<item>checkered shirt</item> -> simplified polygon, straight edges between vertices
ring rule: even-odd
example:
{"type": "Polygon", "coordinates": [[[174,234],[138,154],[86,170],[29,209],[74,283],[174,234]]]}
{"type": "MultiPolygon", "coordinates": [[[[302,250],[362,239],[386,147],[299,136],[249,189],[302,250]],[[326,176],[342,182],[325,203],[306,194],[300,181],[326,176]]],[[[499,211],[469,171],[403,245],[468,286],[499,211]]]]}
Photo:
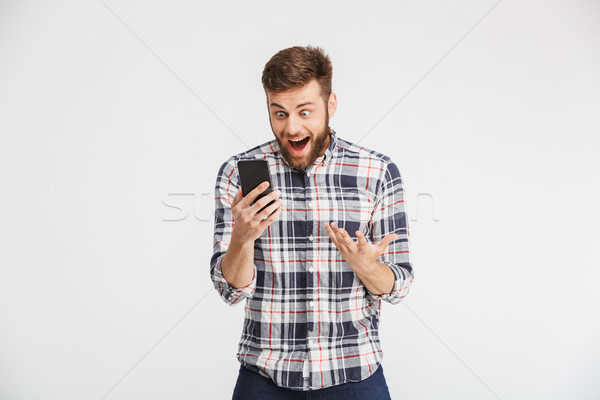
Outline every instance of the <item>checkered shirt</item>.
{"type": "Polygon", "coordinates": [[[319,389],[350,382],[360,381],[372,375],[378,367],[383,357],[378,332],[382,300],[395,305],[406,295],[413,280],[413,271],[409,258],[409,227],[405,209],[403,185],[398,168],[387,156],[338,138],[335,131],[330,128],[331,142],[326,152],[304,171],[291,168],[281,155],[275,139],[229,158],[219,169],[215,189],[214,245],[210,268],[211,279],[220,297],[229,305],[239,304],[245,299],[245,317],[237,357],[243,365],[271,379],[279,386],[300,391],[319,389]],[[228,247],[234,222],[231,210],[231,203],[240,186],[237,160],[258,158],[268,160],[273,189],[281,190],[282,212],[254,243],[254,278],[248,286],[235,289],[223,278],[220,263],[228,247]],[[355,238],[355,230],[360,230],[368,241],[377,243],[388,234],[395,233],[399,235],[377,260],[390,267],[396,277],[391,293],[376,295],[369,292],[338,251],[324,227],[324,222],[334,222],[355,238]]]}

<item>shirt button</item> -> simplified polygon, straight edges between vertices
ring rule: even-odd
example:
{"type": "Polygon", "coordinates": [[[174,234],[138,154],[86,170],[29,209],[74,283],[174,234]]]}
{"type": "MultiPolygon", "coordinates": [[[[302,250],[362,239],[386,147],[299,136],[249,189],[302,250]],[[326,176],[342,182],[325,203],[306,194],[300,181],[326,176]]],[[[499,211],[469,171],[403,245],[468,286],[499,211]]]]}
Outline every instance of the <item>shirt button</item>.
{"type": "Polygon", "coordinates": [[[314,304],[312,301],[308,303],[309,307],[311,307],[311,309],[314,305],[314,304]]]}
{"type": "Polygon", "coordinates": [[[312,273],[314,270],[314,269],[315,268],[311,267],[307,270],[312,273]]]}
{"type": "Polygon", "coordinates": [[[311,173],[309,172],[307,172],[307,177],[310,177],[311,173]]]}
{"type": "Polygon", "coordinates": [[[311,208],[313,208],[313,202],[312,201],[308,203],[308,207],[311,208]]]}
{"type": "Polygon", "coordinates": [[[313,345],[315,341],[312,339],[310,339],[309,342],[309,344],[313,345]]]}
{"type": "Polygon", "coordinates": [[[309,240],[312,241],[314,240],[314,236],[312,234],[309,236],[309,240]]]}

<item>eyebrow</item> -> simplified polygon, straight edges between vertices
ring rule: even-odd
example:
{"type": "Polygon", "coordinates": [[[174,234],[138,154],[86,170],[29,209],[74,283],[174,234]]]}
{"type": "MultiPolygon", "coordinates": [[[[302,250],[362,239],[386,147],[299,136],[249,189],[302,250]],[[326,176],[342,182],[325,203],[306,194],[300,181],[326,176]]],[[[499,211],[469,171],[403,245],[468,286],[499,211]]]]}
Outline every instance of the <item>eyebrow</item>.
{"type": "MultiPolygon", "coordinates": [[[[314,103],[312,102],[306,102],[301,104],[300,104],[296,106],[296,109],[303,107],[307,105],[314,105],[314,103]]],[[[285,110],[285,108],[277,103],[271,102],[271,107],[275,106],[280,108],[284,110],[285,110]]]]}

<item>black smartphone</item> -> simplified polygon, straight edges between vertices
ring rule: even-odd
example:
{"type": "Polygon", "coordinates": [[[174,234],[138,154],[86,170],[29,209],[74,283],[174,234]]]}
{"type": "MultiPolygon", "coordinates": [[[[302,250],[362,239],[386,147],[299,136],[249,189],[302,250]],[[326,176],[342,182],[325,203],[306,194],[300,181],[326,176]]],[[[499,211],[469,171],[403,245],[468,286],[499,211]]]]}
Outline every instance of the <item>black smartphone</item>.
{"type": "MultiPolygon", "coordinates": [[[[269,181],[269,187],[264,191],[260,193],[251,205],[266,195],[267,195],[273,191],[272,183],[267,160],[261,159],[254,159],[250,160],[239,160],[237,163],[243,194],[244,197],[264,181],[269,181]]],[[[259,212],[263,211],[268,206],[275,202],[273,200],[261,209],[259,212]]]]}

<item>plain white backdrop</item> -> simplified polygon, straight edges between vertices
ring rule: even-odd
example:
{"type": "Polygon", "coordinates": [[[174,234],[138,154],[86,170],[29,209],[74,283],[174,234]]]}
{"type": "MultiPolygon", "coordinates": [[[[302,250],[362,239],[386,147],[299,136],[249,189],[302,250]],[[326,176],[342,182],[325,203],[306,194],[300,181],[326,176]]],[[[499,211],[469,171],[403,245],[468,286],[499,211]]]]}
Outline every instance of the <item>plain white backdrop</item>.
{"type": "Polygon", "coordinates": [[[219,298],[208,277],[212,245],[212,194],[218,168],[229,156],[272,139],[260,77],[265,63],[278,50],[295,45],[319,45],[332,57],[339,106],[331,124],[339,136],[389,155],[399,167],[405,183],[415,281],[403,304],[383,304],[381,330],[385,370],[393,399],[600,399],[600,313],[599,212],[600,4],[594,1],[493,1],[361,2],[239,2],[58,0],[53,2],[3,0],[0,4],[0,394],[1,400],[142,399],[230,399],[239,366],[235,356],[243,318],[243,306],[228,307],[219,298]]]}

